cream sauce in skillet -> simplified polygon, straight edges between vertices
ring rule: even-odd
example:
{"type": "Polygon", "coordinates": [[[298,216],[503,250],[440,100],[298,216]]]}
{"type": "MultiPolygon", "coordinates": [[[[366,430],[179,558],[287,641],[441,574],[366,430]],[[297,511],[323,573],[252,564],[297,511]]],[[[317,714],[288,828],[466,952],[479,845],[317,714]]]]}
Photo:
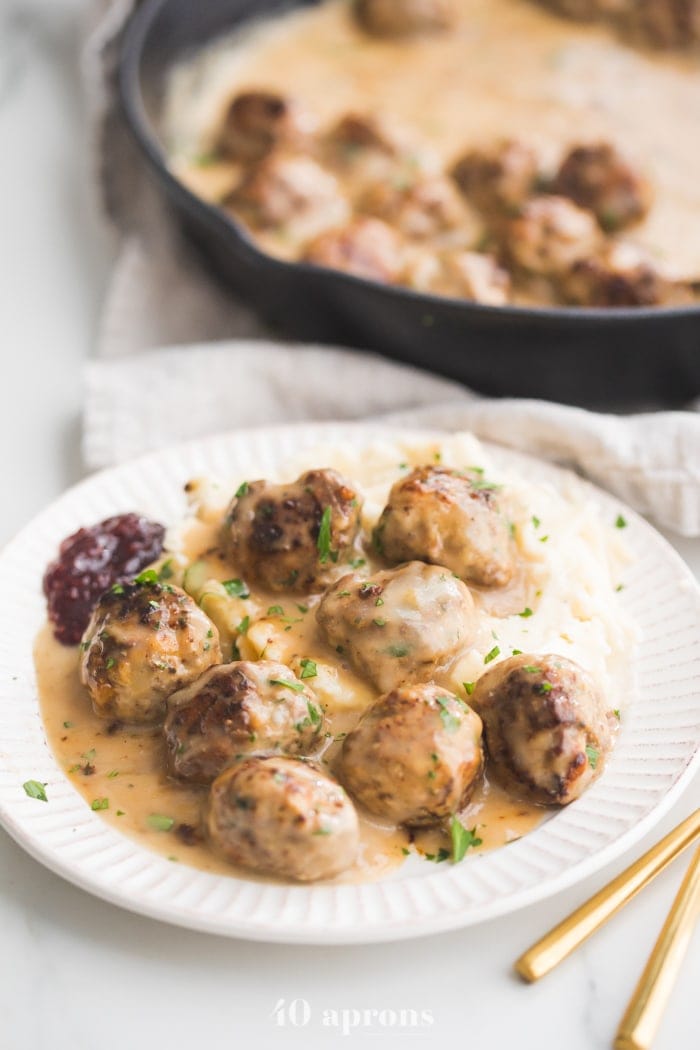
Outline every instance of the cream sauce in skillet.
{"type": "MultiPolygon", "coordinates": [[[[330,0],[319,7],[293,13],[217,43],[173,71],[168,95],[165,118],[173,167],[194,191],[212,201],[220,200],[238,176],[232,165],[196,163],[208,152],[227,100],[240,88],[271,88],[300,97],[324,124],[347,111],[382,112],[410,128],[447,163],[468,146],[514,134],[534,143],[552,163],[571,142],[609,139],[631,155],[649,175],[655,188],[655,201],[648,219],[630,234],[682,277],[700,276],[700,61],[697,56],[639,51],[625,46],[607,28],[568,22],[521,0],[461,0],[459,24],[454,32],[412,40],[376,40],[356,27],[346,1],[330,0]]],[[[280,238],[265,245],[283,256],[293,255],[294,247],[280,238]]]]}

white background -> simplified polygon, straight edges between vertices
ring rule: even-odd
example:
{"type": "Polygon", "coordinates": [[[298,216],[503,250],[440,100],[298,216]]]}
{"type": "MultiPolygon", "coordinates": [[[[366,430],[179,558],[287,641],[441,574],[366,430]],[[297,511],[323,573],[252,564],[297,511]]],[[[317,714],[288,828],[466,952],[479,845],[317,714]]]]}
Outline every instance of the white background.
{"type": "MultiPolygon", "coordinates": [[[[393,946],[323,949],[266,946],[224,940],[171,928],[120,911],[81,892],[39,867],[0,831],[0,1050],[145,1050],[163,1044],[174,1050],[230,1048],[248,1040],[259,1047],[427,1047],[436,1043],[475,1050],[559,1050],[596,1050],[610,1046],[614,1029],[671,902],[685,863],[677,864],[554,974],[534,987],[523,986],[510,973],[511,962],[531,942],[625,865],[621,861],[583,885],[518,915],[474,929],[393,946]],[[404,1010],[430,1011],[434,1023],[416,1030],[359,1026],[346,1037],[322,1024],[324,1011],[404,1010]],[[278,999],[309,1001],[312,1019],[306,1028],[278,1027],[272,1012],[278,999]]],[[[84,23],[97,0],[0,0],[0,317],[2,321],[2,401],[0,443],[4,481],[0,533],[2,543],[50,499],[81,476],[79,441],[82,365],[94,342],[99,306],[109,270],[110,240],[100,221],[91,186],[89,143],[80,84],[79,52],[84,23]]],[[[700,941],[692,946],[658,1040],[658,1050],[689,1050],[698,1046],[695,1001],[700,980],[700,941]]],[[[644,844],[648,845],[700,804],[698,782],[644,844]]],[[[676,543],[696,572],[700,571],[700,541],[676,543]]]]}

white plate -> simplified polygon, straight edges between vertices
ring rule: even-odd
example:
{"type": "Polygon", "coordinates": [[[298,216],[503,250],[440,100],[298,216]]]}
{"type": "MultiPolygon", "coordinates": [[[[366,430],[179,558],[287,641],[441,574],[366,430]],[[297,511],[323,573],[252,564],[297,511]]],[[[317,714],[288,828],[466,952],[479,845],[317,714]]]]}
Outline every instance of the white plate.
{"type": "MultiPolygon", "coordinates": [[[[123,511],[138,510],[165,522],[176,522],[183,513],[182,482],[201,474],[260,476],[301,449],[323,444],[364,443],[389,436],[388,428],[330,424],[245,431],[173,447],[97,475],[67,492],[8,545],[0,558],[0,821],[17,842],[46,866],[85,889],[116,904],[173,923],[226,935],[278,942],[351,943],[395,940],[468,925],[513,911],[588,877],[643,836],[679,796],[698,766],[700,724],[700,589],[682,560],[650,526],[616,500],[589,486],[588,491],[612,520],[621,510],[630,524],[625,533],[635,557],[621,600],[643,630],[638,660],[639,689],[606,772],[584,796],[524,838],[496,852],[473,857],[456,866],[408,865],[382,882],[353,885],[279,885],[213,875],[167,861],[123,836],[94,813],[57,767],[46,743],[40,718],[31,644],[46,615],[40,580],[61,539],[83,525],[123,511]],[[21,784],[30,778],[48,783],[49,804],[27,798],[21,784]]],[[[563,475],[557,468],[499,449],[496,457],[506,465],[515,462],[530,478],[555,481],[563,475]]]]}

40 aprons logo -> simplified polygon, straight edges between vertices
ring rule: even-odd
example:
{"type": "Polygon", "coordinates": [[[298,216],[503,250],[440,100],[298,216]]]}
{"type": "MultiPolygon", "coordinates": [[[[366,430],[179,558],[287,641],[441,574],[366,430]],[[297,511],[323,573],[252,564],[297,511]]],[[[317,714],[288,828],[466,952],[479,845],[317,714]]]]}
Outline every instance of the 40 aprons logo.
{"type": "Polygon", "coordinates": [[[272,1016],[277,1027],[303,1028],[314,1025],[337,1030],[346,1037],[356,1029],[369,1030],[394,1029],[417,1030],[431,1027],[435,1021],[430,1009],[352,1008],[325,1008],[315,1011],[310,1002],[302,998],[296,998],[291,1000],[279,999],[273,1008],[272,1016]]]}

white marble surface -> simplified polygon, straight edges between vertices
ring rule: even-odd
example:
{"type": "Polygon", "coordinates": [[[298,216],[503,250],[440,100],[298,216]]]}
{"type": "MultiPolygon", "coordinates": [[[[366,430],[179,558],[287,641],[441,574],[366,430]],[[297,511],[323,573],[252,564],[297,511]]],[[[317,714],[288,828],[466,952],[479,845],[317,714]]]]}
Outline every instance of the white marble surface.
{"type": "MultiPolygon", "coordinates": [[[[323,950],[245,944],[183,931],[123,913],[66,884],[24,855],[4,833],[0,833],[0,1042],[1,1050],[145,1050],[160,1042],[176,1050],[199,1046],[224,1049],[248,1038],[261,1047],[392,1046],[466,1045],[478,1050],[559,1050],[602,1050],[610,1045],[613,1031],[682,876],[683,863],[669,871],[568,962],[538,986],[524,987],[509,974],[510,963],[526,945],[624,866],[619,862],[587,883],[513,917],[475,929],[393,946],[323,950]],[[407,1010],[429,1011],[433,1023],[417,1030],[358,1026],[345,1037],[322,1023],[324,1011],[407,1010]],[[307,999],[312,1017],[307,1027],[277,1026],[273,1010],[278,1000],[307,999]]],[[[0,446],[5,480],[0,543],[39,508],[81,474],[78,439],[82,363],[90,350],[109,265],[109,245],[91,196],[78,68],[81,23],[91,6],[88,0],[0,0],[0,199],[3,203],[0,245],[0,315],[3,325],[3,410],[0,414],[0,446]]],[[[694,994],[700,980],[700,940],[694,941],[658,1039],[657,1050],[683,1050],[697,1045],[694,994]]],[[[698,782],[646,841],[650,842],[700,804],[698,782]]],[[[696,571],[700,573],[700,541],[676,544],[696,571]]]]}

